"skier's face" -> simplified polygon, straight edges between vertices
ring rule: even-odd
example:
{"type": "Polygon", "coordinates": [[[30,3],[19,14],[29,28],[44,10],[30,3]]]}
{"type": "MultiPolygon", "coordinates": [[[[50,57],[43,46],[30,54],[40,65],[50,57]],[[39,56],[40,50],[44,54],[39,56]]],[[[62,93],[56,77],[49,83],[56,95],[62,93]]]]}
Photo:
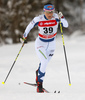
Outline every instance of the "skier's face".
{"type": "Polygon", "coordinates": [[[50,20],[53,16],[53,12],[46,12],[45,10],[44,15],[45,13],[46,18],[50,20]]]}

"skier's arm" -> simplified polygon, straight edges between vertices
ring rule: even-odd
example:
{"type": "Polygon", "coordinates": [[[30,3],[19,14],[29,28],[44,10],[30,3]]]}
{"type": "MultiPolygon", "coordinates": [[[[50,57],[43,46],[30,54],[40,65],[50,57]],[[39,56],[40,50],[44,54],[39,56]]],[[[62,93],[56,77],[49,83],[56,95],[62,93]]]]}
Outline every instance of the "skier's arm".
{"type": "Polygon", "coordinates": [[[67,28],[68,27],[68,23],[66,19],[65,18],[61,18],[61,20],[62,26],[67,28]]]}
{"type": "Polygon", "coordinates": [[[58,16],[61,21],[63,27],[68,27],[68,23],[64,16],[63,15],[61,11],[60,13],[59,11],[58,16]]]}
{"type": "Polygon", "coordinates": [[[28,35],[30,31],[34,26],[34,23],[33,25],[31,21],[28,26],[27,26],[23,35],[23,37],[27,38],[28,35]]]}
{"type": "Polygon", "coordinates": [[[38,19],[37,21],[38,17],[35,17],[28,25],[25,30],[24,34],[23,35],[21,39],[20,37],[20,41],[23,43],[24,42],[25,43],[27,37],[32,28],[37,25],[38,21],[37,23],[38,19]]]}
{"type": "Polygon", "coordinates": [[[28,34],[29,34],[30,31],[34,26],[31,21],[28,26],[27,26],[23,35],[21,39],[20,37],[20,41],[23,43],[27,43],[26,39],[28,34]]]}
{"type": "Polygon", "coordinates": [[[29,24],[26,28],[24,34],[22,35],[26,38],[28,35],[30,31],[33,27],[37,25],[38,21],[38,17],[35,17],[29,24]]]}

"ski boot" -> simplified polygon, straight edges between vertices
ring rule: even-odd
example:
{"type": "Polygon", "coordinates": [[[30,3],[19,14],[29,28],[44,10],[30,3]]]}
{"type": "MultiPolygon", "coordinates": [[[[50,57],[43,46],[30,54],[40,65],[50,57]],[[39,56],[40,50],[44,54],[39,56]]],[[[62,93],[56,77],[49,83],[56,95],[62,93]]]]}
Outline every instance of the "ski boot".
{"type": "Polygon", "coordinates": [[[37,82],[37,92],[40,93],[44,93],[42,82],[37,82]]]}
{"type": "Polygon", "coordinates": [[[37,89],[38,94],[39,93],[43,93],[44,92],[42,82],[38,82],[38,69],[36,72],[36,77],[37,89]]]}
{"type": "Polygon", "coordinates": [[[38,70],[36,70],[36,84],[38,81],[38,70]]]}

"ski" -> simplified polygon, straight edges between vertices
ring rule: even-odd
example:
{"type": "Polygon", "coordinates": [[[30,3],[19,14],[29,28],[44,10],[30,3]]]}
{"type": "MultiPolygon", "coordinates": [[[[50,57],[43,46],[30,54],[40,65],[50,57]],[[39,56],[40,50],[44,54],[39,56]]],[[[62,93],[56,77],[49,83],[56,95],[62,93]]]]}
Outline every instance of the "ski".
{"type": "Polygon", "coordinates": [[[27,85],[35,86],[36,87],[37,86],[36,82],[35,84],[26,82],[23,83],[25,84],[29,84],[27,85]]]}
{"type": "MultiPolygon", "coordinates": [[[[37,85],[35,82],[34,84],[32,83],[24,82],[24,84],[25,84],[36,87],[37,85]]],[[[51,93],[49,91],[44,88],[43,87],[43,91],[47,93],[51,93]]],[[[56,93],[56,91],[53,92],[56,93]]]]}

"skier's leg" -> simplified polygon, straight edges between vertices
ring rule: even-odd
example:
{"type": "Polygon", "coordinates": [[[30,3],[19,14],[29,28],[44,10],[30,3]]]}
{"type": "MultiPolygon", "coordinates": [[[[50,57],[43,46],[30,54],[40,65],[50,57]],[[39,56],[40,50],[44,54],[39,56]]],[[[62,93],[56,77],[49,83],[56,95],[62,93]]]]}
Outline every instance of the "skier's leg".
{"type": "Polygon", "coordinates": [[[36,77],[37,75],[36,81],[38,85],[37,90],[37,92],[42,91],[40,92],[44,91],[42,89],[43,78],[44,78],[47,65],[51,58],[54,53],[54,50],[55,46],[49,44],[53,44],[51,43],[46,43],[42,42],[37,38],[35,45],[35,49],[37,54],[39,58],[41,63],[40,64],[38,70],[36,72],[36,77]]]}
{"type": "Polygon", "coordinates": [[[38,73],[39,78],[38,81],[43,82],[43,77],[44,79],[46,67],[48,63],[48,58],[46,50],[48,45],[48,43],[47,42],[43,42],[38,38],[40,37],[38,37],[35,42],[35,49],[38,56],[41,64],[40,65],[38,69],[39,70],[38,73]]]}
{"type": "Polygon", "coordinates": [[[37,50],[37,54],[39,58],[41,63],[39,64],[38,73],[38,80],[39,82],[43,82],[43,79],[45,75],[46,67],[48,63],[48,60],[46,52],[44,48],[40,48],[42,49],[37,50]]]}
{"type": "Polygon", "coordinates": [[[48,60],[46,52],[44,48],[37,50],[37,54],[39,58],[41,63],[40,62],[39,67],[37,71],[36,72],[36,76],[37,88],[37,92],[44,92],[43,89],[43,79],[45,75],[46,65],[47,67],[48,61],[48,60]]]}

